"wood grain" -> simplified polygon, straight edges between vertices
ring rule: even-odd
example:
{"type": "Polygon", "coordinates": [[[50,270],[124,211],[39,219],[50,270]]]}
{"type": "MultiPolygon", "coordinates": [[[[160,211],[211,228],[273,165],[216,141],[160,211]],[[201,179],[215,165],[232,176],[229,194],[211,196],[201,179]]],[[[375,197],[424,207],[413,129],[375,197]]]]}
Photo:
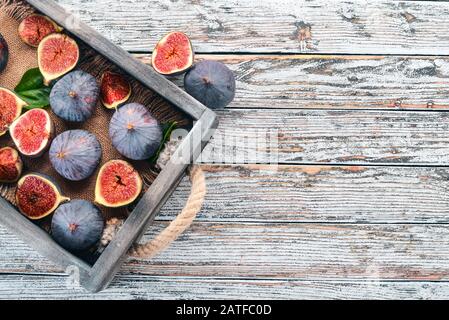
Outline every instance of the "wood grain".
{"type": "MultiPolygon", "coordinates": [[[[142,260],[128,259],[118,276],[133,274],[152,276],[209,277],[257,279],[262,278],[316,280],[334,280],[379,279],[393,281],[447,281],[449,277],[449,249],[447,240],[449,231],[446,225],[382,224],[365,225],[361,224],[318,224],[218,222],[197,222],[166,251],[152,260],[142,260]]],[[[58,270],[13,237],[0,227],[0,234],[3,248],[0,254],[1,273],[59,273],[63,270],[58,270]]],[[[151,238],[168,224],[164,222],[156,222],[148,231],[144,240],[151,238]]]]}
{"type": "MultiPolygon", "coordinates": [[[[444,57],[388,56],[294,55],[217,55],[197,55],[196,60],[208,59],[223,62],[233,70],[236,76],[237,84],[236,99],[226,108],[257,109],[315,109],[319,108],[340,109],[369,109],[418,110],[449,109],[449,103],[449,59],[444,57]]],[[[151,55],[138,54],[134,56],[146,64],[151,64],[151,55]]],[[[178,77],[175,82],[179,87],[183,85],[182,77],[178,77]]]]}
{"type": "Polygon", "coordinates": [[[449,151],[447,147],[449,142],[449,114],[442,112],[359,111],[297,110],[232,110],[218,111],[220,124],[218,129],[199,160],[205,163],[239,164],[244,163],[277,163],[300,164],[322,163],[412,165],[432,165],[445,166],[449,161],[449,151]]]}
{"type": "MultiPolygon", "coordinates": [[[[449,283],[421,282],[407,282],[337,281],[313,281],[283,280],[209,279],[166,277],[130,276],[119,277],[113,282],[111,287],[103,292],[96,294],[90,294],[81,288],[72,287],[70,280],[66,277],[59,276],[19,275],[5,275],[0,278],[0,299],[42,299],[45,291],[45,299],[78,299],[101,300],[183,299],[187,300],[196,299],[265,299],[269,300],[278,299],[418,299],[447,299],[449,292],[449,283]]],[[[166,312],[173,312],[169,308],[166,312]]]]}
{"type": "MultiPolygon", "coordinates": [[[[449,212],[447,196],[449,192],[449,168],[434,168],[372,167],[350,166],[337,167],[329,166],[296,166],[238,165],[234,166],[214,165],[202,165],[205,172],[208,192],[203,208],[197,219],[201,221],[222,222],[254,222],[349,223],[449,223],[449,212]]],[[[171,221],[182,209],[190,190],[190,182],[185,178],[156,218],[160,221],[171,221]]]]}
{"type": "Polygon", "coordinates": [[[80,0],[58,0],[59,3],[73,11],[100,32],[117,44],[130,51],[150,52],[161,37],[170,31],[179,30],[185,31],[192,37],[194,46],[197,52],[236,52],[269,53],[279,52],[294,53],[305,52],[328,53],[375,54],[419,54],[444,55],[448,53],[449,45],[446,31],[449,27],[449,6],[446,2],[424,1],[344,1],[296,0],[236,1],[230,2],[225,0],[209,1],[178,0],[146,1],[123,0],[118,3],[113,0],[100,1],[80,0]]]}

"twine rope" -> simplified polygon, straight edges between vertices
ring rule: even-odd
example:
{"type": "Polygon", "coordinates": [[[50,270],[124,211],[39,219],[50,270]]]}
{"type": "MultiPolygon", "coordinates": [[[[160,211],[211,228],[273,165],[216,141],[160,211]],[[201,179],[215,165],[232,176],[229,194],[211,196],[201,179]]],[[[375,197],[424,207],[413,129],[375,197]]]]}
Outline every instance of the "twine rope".
{"type": "Polygon", "coordinates": [[[136,258],[143,258],[148,259],[152,258],[160,253],[170,246],[170,244],[178,238],[185,230],[189,228],[192,223],[201,209],[206,195],[206,186],[204,173],[199,166],[192,166],[189,174],[192,186],[191,192],[186,204],[181,212],[169,225],[166,229],[165,229],[152,240],[143,244],[135,244],[129,252],[129,255],[136,258]]]}

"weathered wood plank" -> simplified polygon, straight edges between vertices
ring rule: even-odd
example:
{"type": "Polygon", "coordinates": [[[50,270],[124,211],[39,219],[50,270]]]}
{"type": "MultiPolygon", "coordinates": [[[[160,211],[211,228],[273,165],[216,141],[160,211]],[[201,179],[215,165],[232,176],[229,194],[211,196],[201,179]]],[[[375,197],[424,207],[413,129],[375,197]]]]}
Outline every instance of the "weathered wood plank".
{"type": "Polygon", "coordinates": [[[426,1],[345,1],[293,0],[241,1],[230,3],[226,0],[208,1],[192,1],[188,0],[172,1],[146,1],[124,0],[120,1],[58,0],[58,2],[81,16],[81,18],[116,43],[129,50],[150,52],[160,37],[171,30],[183,30],[191,36],[197,52],[250,52],[255,53],[294,52],[343,53],[372,54],[448,54],[449,44],[446,32],[449,28],[449,3],[426,1]]]}
{"type": "MultiPolygon", "coordinates": [[[[411,109],[449,109],[448,81],[449,73],[449,57],[374,56],[340,56],[304,55],[197,55],[197,60],[206,59],[221,61],[227,65],[235,72],[237,83],[236,99],[227,108],[255,108],[298,109],[311,108],[354,109],[392,109],[396,110],[411,109]]],[[[138,59],[147,64],[151,63],[151,55],[135,55],[138,59]]],[[[182,76],[175,80],[178,85],[183,86],[182,76]]]]}
{"type": "Polygon", "coordinates": [[[420,282],[330,281],[271,280],[208,279],[190,278],[129,276],[117,278],[109,289],[97,294],[89,294],[84,290],[72,286],[70,280],[66,277],[18,275],[0,275],[0,299],[43,299],[45,294],[45,299],[87,299],[91,300],[154,299],[246,299],[250,298],[257,299],[391,299],[447,299],[449,292],[449,283],[420,282]]]}
{"type": "MultiPolygon", "coordinates": [[[[448,227],[440,225],[377,225],[293,224],[197,223],[167,251],[151,261],[129,261],[124,270],[128,272],[152,275],[209,276],[244,277],[248,278],[267,277],[278,277],[309,279],[363,279],[414,280],[448,280],[449,274],[449,251],[447,247],[448,227]]],[[[160,230],[162,223],[149,230],[150,238],[160,230]]]]}
{"type": "Polygon", "coordinates": [[[442,112],[359,111],[295,110],[236,110],[232,109],[219,111],[220,125],[213,138],[204,151],[200,160],[204,163],[289,163],[303,164],[318,163],[373,164],[442,165],[449,164],[449,114],[442,112]]]}
{"type": "MultiPolygon", "coordinates": [[[[439,168],[368,167],[352,166],[341,167],[323,166],[279,166],[257,165],[231,166],[212,165],[202,167],[206,175],[208,193],[202,210],[197,218],[199,221],[232,222],[244,221],[261,222],[325,222],[348,223],[449,223],[449,211],[447,197],[449,190],[449,168],[439,168]]],[[[157,220],[171,220],[182,210],[190,190],[190,182],[185,178],[158,216],[157,220]]]]}
{"type": "MultiPolygon", "coordinates": [[[[447,281],[449,277],[449,246],[447,241],[449,231],[446,225],[413,225],[407,224],[385,225],[334,224],[248,223],[214,223],[198,221],[164,253],[150,261],[130,259],[125,263],[118,276],[133,274],[153,276],[206,277],[274,278],[278,279],[291,278],[310,280],[339,280],[374,279],[410,281],[447,281]]],[[[51,266],[37,254],[0,228],[1,249],[0,256],[0,273],[43,273],[62,272],[51,266]]],[[[166,226],[166,222],[157,222],[149,230],[144,239],[149,239],[166,226]]]]}

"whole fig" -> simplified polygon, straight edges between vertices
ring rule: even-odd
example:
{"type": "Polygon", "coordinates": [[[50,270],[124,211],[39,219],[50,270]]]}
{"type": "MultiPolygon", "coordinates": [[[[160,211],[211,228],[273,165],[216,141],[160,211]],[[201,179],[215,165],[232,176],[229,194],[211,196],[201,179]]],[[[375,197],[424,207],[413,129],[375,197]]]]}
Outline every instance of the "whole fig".
{"type": "Polygon", "coordinates": [[[203,60],[195,65],[186,75],[184,79],[185,90],[192,96],[206,106],[213,109],[218,109],[223,108],[229,104],[235,98],[235,77],[231,70],[221,62],[203,60]]]}
{"type": "Polygon", "coordinates": [[[52,111],[59,117],[64,120],[70,122],[83,122],[90,118],[93,113],[99,98],[99,86],[95,78],[91,75],[83,71],[75,71],[68,74],[56,83],[51,91],[50,98],[50,103],[52,111]]]}
{"type": "Polygon", "coordinates": [[[51,145],[49,154],[52,165],[57,172],[68,180],[79,181],[87,178],[93,174],[100,161],[102,151],[100,143],[94,135],[84,130],[70,130],[64,132],[56,137],[53,141],[51,145]]]}
{"type": "Polygon", "coordinates": [[[9,58],[9,50],[8,45],[6,41],[2,35],[0,33],[0,72],[1,72],[6,68],[9,58]]]}
{"type": "Polygon", "coordinates": [[[77,252],[86,250],[90,248],[100,240],[104,226],[104,220],[98,207],[87,201],[76,199],[64,204],[63,204],[56,210],[52,220],[51,228],[52,236],[55,240],[55,241],[68,250],[77,252]]]}
{"type": "Polygon", "coordinates": [[[135,103],[131,103],[120,108],[116,111],[111,120],[109,129],[109,133],[113,146],[124,156],[133,160],[144,160],[150,158],[158,149],[162,139],[162,130],[157,120],[151,116],[147,108],[140,104],[135,103]]]}

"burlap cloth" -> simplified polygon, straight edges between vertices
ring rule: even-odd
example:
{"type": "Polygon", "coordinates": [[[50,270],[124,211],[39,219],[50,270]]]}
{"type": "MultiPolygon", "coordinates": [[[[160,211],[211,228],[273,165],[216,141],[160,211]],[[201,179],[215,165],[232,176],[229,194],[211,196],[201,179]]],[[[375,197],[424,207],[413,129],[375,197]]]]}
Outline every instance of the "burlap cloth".
{"type": "MultiPolygon", "coordinates": [[[[78,182],[69,181],[61,177],[51,166],[47,151],[41,158],[33,159],[22,157],[25,167],[24,173],[31,172],[37,172],[46,174],[52,177],[60,186],[64,195],[72,199],[82,199],[93,201],[96,178],[100,166],[111,159],[125,159],[113,148],[108,134],[109,122],[114,112],[103,107],[99,101],[93,116],[83,124],[71,124],[65,122],[53,115],[50,108],[48,109],[54,122],[56,135],[71,129],[83,129],[95,134],[102,147],[102,161],[96,172],[88,179],[78,182]]],[[[9,45],[10,55],[8,66],[0,75],[0,86],[12,89],[16,86],[25,72],[29,69],[37,66],[37,51],[23,43],[17,33],[19,23],[24,17],[33,12],[29,5],[21,1],[10,1],[0,0],[0,32],[4,37],[9,45]]],[[[137,102],[147,106],[153,116],[161,123],[165,123],[169,121],[177,121],[180,126],[190,126],[190,120],[187,116],[162,98],[138,82],[128,77],[134,92],[129,102],[137,102]]],[[[102,74],[105,70],[120,71],[110,62],[78,41],[80,46],[81,56],[80,62],[77,68],[88,72],[96,77],[99,81],[102,74]]],[[[157,171],[155,171],[148,161],[131,162],[140,173],[145,183],[144,191],[148,188],[157,175],[157,171]]],[[[14,205],[15,185],[0,184],[0,194],[14,205]]],[[[102,208],[105,218],[116,217],[126,217],[131,208],[113,209],[102,208]]],[[[0,138],[0,147],[13,145],[8,134],[0,138]]]]}

